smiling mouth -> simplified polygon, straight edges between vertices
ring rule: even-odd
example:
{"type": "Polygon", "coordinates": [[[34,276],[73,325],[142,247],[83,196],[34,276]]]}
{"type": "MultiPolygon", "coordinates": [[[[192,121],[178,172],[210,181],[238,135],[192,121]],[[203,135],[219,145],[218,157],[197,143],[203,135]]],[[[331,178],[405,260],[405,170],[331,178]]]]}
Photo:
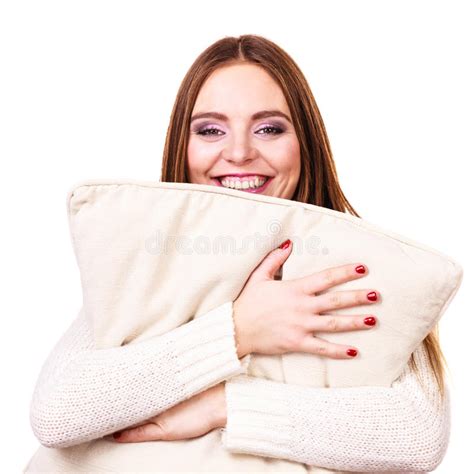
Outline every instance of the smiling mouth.
{"type": "Polygon", "coordinates": [[[220,186],[225,188],[241,190],[249,192],[260,192],[264,190],[273,177],[264,175],[256,174],[249,174],[245,176],[226,175],[218,176],[212,178],[215,183],[220,186]]]}

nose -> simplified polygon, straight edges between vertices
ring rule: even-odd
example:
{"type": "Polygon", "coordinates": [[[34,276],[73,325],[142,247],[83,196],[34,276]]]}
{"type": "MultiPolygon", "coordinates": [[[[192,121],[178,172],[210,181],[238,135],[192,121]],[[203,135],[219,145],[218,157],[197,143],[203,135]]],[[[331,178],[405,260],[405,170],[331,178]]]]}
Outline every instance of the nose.
{"type": "Polygon", "coordinates": [[[258,156],[258,153],[254,146],[252,145],[251,140],[246,134],[243,133],[237,136],[235,135],[229,139],[227,143],[222,152],[222,157],[226,160],[236,164],[241,164],[245,163],[254,159],[258,156]]]}

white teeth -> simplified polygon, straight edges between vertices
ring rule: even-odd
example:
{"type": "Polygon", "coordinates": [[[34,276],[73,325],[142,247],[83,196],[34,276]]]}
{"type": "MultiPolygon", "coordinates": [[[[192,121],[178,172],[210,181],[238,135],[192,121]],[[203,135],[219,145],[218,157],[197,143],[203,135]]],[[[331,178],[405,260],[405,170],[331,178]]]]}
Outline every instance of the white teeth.
{"type": "Polygon", "coordinates": [[[243,178],[231,177],[218,178],[224,187],[235,189],[246,189],[250,188],[254,189],[262,186],[269,178],[263,178],[259,177],[251,178],[250,179],[246,177],[243,178]]]}

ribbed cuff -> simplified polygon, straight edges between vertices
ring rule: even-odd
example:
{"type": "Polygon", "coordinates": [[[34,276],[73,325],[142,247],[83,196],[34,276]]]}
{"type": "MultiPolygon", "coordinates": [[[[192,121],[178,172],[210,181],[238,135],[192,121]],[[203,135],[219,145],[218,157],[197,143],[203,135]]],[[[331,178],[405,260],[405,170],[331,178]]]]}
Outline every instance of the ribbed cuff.
{"type": "Polygon", "coordinates": [[[181,382],[186,393],[190,396],[213,386],[235,375],[247,373],[251,355],[250,353],[239,360],[237,353],[232,301],[224,303],[203,315],[192,320],[188,323],[181,326],[175,331],[172,343],[174,350],[176,364],[178,368],[177,377],[181,382]]]}
{"type": "Polygon", "coordinates": [[[225,391],[227,406],[227,423],[225,428],[221,428],[221,441],[223,446],[231,452],[239,453],[247,453],[261,456],[274,457],[290,457],[293,429],[290,415],[289,396],[285,396],[281,389],[281,384],[268,380],[244,375],[238,375],[225,382],[225,391]]]}

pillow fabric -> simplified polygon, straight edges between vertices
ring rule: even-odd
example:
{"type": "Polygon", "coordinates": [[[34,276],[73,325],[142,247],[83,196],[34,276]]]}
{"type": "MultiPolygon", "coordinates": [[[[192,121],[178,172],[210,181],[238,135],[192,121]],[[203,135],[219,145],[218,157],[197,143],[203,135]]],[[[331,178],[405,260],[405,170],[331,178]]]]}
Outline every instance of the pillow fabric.
{"type": "Polygon", "coordinates": [[[366,277],[333,287],[326,291],[374,288],[380,292],[381,300],[374,304],[343,308],[342,314],[359,314],[366,311],[375,313],[380,323],[372,331],[330,332],[318,333],[322,338],[335,343],[351,343],[360,350],[358,356],[349,362],[305,353],[291,353],[275,356],[252,354],[247,374],[287,383],[320,387],[343,387],[369,385],[388,386],[400,375],[411,354],[437,323],[462,283],[462,267],[451,258],[434,249],[372,224],[352,215],[305,203],[210,185],[115,179],[111,180],[91,180],[77,184],[67,194],[67,205],[71,236],[81,276],[84,309],[93,329],[97,348],[106,348],[139,341],[168,331],[238,296],[248,277],[266,254],[287,238],[293,239],[293,250],[283,267],[283,279],[295,279],[330,267],[361,261],[370,268],[366,277]]]}
{"type": "MultiPolygon", "coordinates": [[[[362,262],[368,266],[370,272],[363,278],[332,287],[328,291],[373,288],[381,292],[381,300],[374,304],[343,309],[342,314],[359,314],[365,311],[374,312],[379,322],[374,329],[336,333],[317,333],[323,338],[336,343],[352,343],[360,350],[353,360],[335,360],[307,353],[289,353],[277,356],[252,354],[247,369],[247,375],[280,382],[312,387],[389,386],[401,374],[411,354],[439,320],[462,283],[462,268],[451,258],[433,249],[348,214],[294,201],[208,185],[127,180],[89,180],[75,185],[67,194],[67,205],[72,242],[78,263],[83,291],[83,309],[92,327],[96,348],[106,348],[135,343],[167,332],[237,297],[252,271],[268,253],[288,237],[293,240],[293,250],[283,267],[282,280],[297,278],[337,265],[362,262]]],[[[45,472],[176,472],[180,465],[185,472],[295,472],[317,474],[342,472],[290,461],[230,452],[222,447],[220,429],[213,429],[206,435],[186,440],[131,443],[113,443],[102,438],[62,449],[40,447],[35,460],[45,472]]]]}

